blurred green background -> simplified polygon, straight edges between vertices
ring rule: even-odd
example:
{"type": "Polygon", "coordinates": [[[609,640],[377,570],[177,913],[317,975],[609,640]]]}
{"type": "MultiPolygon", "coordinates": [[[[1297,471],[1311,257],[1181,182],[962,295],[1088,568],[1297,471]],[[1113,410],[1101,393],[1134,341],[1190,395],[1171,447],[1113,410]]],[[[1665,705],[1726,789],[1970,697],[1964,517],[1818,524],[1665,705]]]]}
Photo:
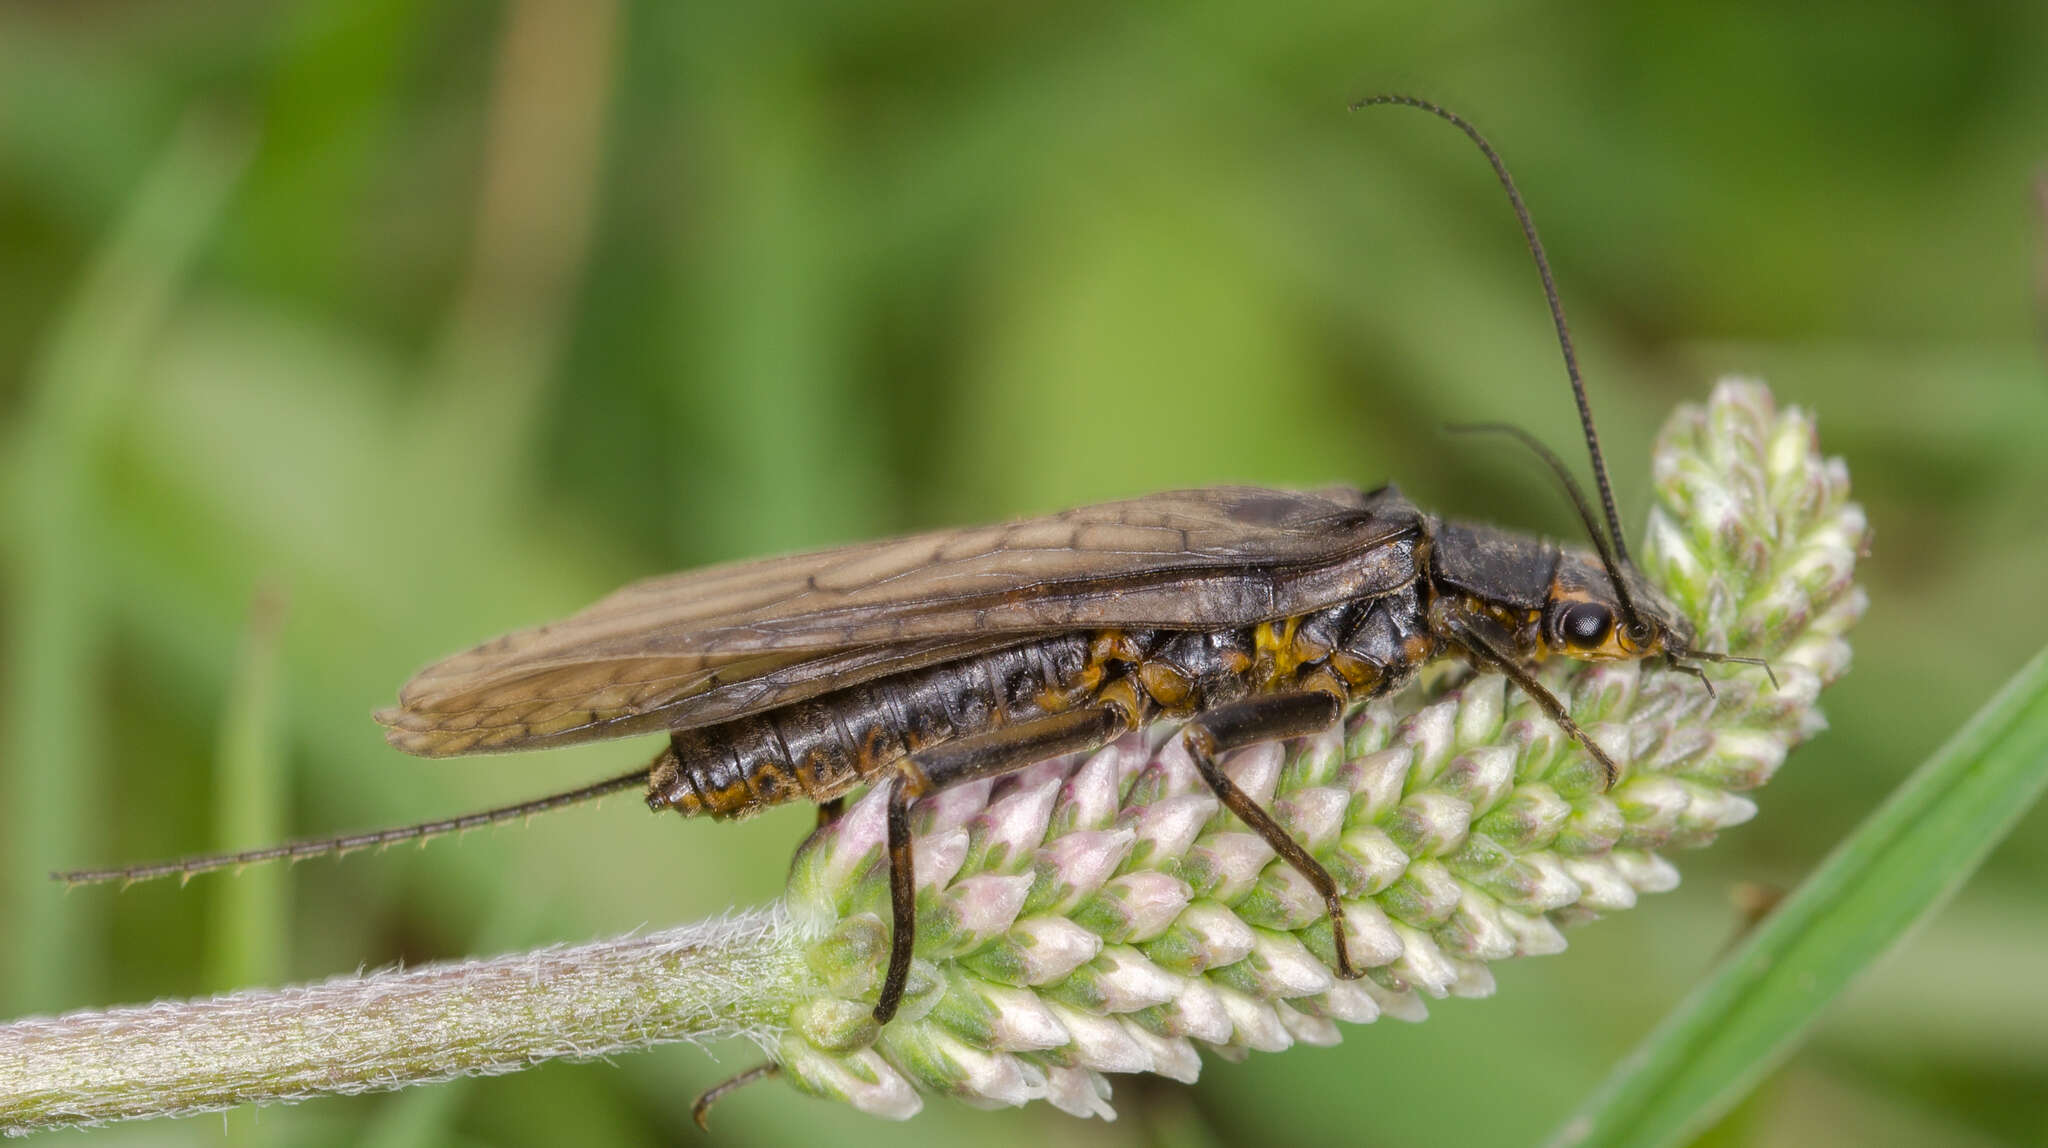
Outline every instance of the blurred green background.
{"type": "MultiPolygon", "coordinates": [[[[1412,111],[1344,112],[1351,97],[1410,89],[1463,109],[1503,148],[1548,239],[1631,524],[1646,507],[1649,435],[1724,371],[1755,373],[1819,416],[1827,449],[1846,456],[1877,533],[1854,672],[1827,700],[1834,729],[1793,756],[1752,823],[1688,857],[1684,889],[1574,934],[1568,955],[1502,967],[1498,997],[1351,1031],[1342,1047],[1210,1064],[1196,1089],[1119,1080],[1116,1124],[932,1103],[907,1133],[939,1143],[1526,1145],[1566,1113],[1705,969],[1738,928],[1737,882],[1790,886],[2048,635],[2042,205],[2034,184],[2048,158],[2048,5],[1702,4],[696,4],[607,0],[0,3],[0,446],[6,558],[0,804],[0,1017],[200,993],[682,922],[773,897],[808,808],[727,827],[650,818],[628,797],[427,848],[127,890],[59,890],[46,872],[435,816],[613,773],[653,752],[646,743],[430,764],[388,750],[368,717],[420,663],[504,630],[569,612],[625,580],[677,567],[1203,482],[1399,482],[1425,507],[1568,534],[1562,502],[1513,450],[1440,436],[1446,420],[1513,419],[1571,455],[1577,431],[1538,286],[1497,187],[1464,140],[1412,111]]],[[[2043,1143],[2048,1072],[2048,819],[2035,814],[1941,918],[1839,1005],[1807,1049],[1707,1140],[1727,1145],[2043,1143]]],[[[686,1139],[689,1100],[752,1052],[673,1047],[619,1061],[231,1116],[230,1139],[292,1145],[667,1143],[686,1139]]],[[[720,1107],[723,1142],[900,1143],[905,1131],[766,1085],[720,1107]]],[[[96,1143],[216,1143],[218,1117],[101,1130],[96,1143]]]]}

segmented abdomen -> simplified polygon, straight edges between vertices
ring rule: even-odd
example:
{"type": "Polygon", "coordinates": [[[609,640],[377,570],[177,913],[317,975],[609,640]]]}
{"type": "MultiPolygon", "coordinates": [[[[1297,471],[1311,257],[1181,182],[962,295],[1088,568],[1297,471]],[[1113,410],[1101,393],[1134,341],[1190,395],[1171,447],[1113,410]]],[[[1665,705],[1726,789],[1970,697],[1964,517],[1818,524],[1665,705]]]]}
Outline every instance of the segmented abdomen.
{"type": "Polygon", "coordinates": [[[850,687],[752,717],[676,732],[652,770],[648,800],[651,807],[739,818],[789,800],[827,801],[918,749],[1037,717],[1086,699],[1090,635],[1079,633],[1031,640],[1016,647],[850,687]]]}

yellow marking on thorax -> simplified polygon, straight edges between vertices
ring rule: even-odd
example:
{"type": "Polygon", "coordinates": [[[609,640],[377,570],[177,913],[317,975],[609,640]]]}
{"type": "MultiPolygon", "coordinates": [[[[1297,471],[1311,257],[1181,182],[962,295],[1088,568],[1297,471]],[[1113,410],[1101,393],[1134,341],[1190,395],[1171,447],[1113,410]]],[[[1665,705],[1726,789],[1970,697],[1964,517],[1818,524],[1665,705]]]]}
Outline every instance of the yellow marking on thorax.
{"type": "Polygon", "coordinates": [[[1262,675],[1268,684],[1291,677],[1300,664],[1295,648],[1295,635],[1303,619],[1297,616],[1260,624],[1255,631],[1256,664],[1266,671],[1262,675]]]}
{"type": "Polygon", "coordinates": [[[1138,661],[1139,649],[1127,631],[1111,629],[1096,632],[1091,639],[1087,661],[1071,681],[1049,685],[1037,691],[1033,698],[1041,710],[1047,713],[1065,712],[1080,704],[1096,698],[1109,674],[1110,663],[1130,663],[1138,661]]]}
{"type": "Polygon", "coordinates": [[[1119,629],[1108,629],[1095,632],[1091,642],[1089,656],[1091,664],[1114,661],[1134,664],[1142,659],[1142,651],[1134,637],[1127,631],[1119,629]]]}

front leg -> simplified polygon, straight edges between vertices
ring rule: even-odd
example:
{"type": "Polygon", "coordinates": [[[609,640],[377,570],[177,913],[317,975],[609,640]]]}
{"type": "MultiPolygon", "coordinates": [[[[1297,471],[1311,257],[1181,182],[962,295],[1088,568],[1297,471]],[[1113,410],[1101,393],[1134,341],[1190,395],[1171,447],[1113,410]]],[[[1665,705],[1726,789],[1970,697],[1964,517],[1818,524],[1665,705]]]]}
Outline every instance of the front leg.
{"type": "Polygon", "coordinates": [[[1564,703],[1553,694],[1523,665],[1510,654],[1478,624],[1454,609],[1431,607],[1430,622],[1437,635],[1463,650],[1478,665],[1496,670],[1513,680],[1566,735],[1584,748],[1604,769],[1606,789],[1611,790],[1621,776],[1618,765],[1573,719],[1564,703]]]}
{"type": "Polygon", "coordinates": [[[1268,813],[1223,772],[1217,760],[1222,753],[1256,744],[1316,733],[1333,726],[1342,716],[1343,700],[1325,691],[1256,696],[1200,713],[1184,728],[1185,744],[1199,772],[1221,802],[1309,882],[1323,898],[1332,924],[1338,977],[1355,980],[1363,971],[1354,968],[1349,959],[1346,925],[1338,886],[1327,870],[1268,813]]]}

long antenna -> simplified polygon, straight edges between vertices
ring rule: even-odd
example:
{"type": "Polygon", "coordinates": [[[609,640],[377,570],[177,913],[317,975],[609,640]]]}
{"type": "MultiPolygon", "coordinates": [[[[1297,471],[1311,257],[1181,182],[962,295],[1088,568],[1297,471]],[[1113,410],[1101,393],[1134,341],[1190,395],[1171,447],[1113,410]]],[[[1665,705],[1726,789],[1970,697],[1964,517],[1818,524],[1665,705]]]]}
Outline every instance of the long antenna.
{"type": "Polygon", "coordinates": [[[130,883],[176,875],[183,880],[204,872],[281,859],[293,861],[410,841],[423,841],[451,833],[512,820],[595,799],[645,783],[650,769],[644,766],[638,770],[546,796],[450,818],[364,832],[296,841],[246,851],[199,855],[176,860],[112,868],[78,870],[53,873],[52,878],[71,886],[118,881],[130,883]]]}
{"type": "Polygon", "coordinates": [[[1455,424],[1444,427],[1447,432],[1461,434],[1484,433],[1501,434],[1514,438],[1533,452],[1544,462],[1563,485],[1588,534],[1602,557],[1606,571],[1624,609],[1631,620],[1639,619],[1635,603],[1624,578],[1619,577],[1616,557],[1606,537],[1599,528],[1584,493],[1561,459],[1535,436],[1519,426],[1501,423],[1482,423],[1478,424],[1455,424]]]}
{"type": "MultiPolygon", "coordinates": [[[[1476,128],[1456,113],[1432,102],[1412,96],[1391,93],[1368,97],[1350,105],[1353,112],[1377,105],[1399,105],[1425,111],[1455,126],[1474,142],[1486,158],[1506,192],[1523,231],[1543,285],[1578,408],[1614,552],[1623,564],[1630,561],[1574,348],[1552,272],[1532,218],[1506,166],[1492,146],[1476,128]]],[[[1619,583],[1619,575],[1610,568],[1610,575],[1619,583]]]]}

